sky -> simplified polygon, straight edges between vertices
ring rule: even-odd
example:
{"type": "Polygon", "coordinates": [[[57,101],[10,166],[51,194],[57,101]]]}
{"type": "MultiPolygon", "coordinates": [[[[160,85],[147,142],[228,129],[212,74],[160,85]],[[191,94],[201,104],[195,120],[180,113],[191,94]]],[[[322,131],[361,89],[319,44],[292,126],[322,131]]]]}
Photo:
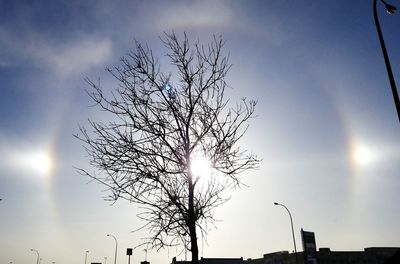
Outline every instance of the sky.
{"type": "MultiPolygon", "coordinates": [[[[262,159],[259,170],[243,172],[241,180],[248,186],[229,193],[230,201],[214,211],[218,221],[204,241],[199,241],[200,256],[258,258],[267,253],[293,249],[289,217],[284,208],[272,205],[276,201],[287,206],[292,214],[298,251],[302,251],[300,229],[315,232],[317,247],[328,247],[332,250],[362,250],[366,247],[400,246],[399,209],[400,193],[400,127],[372,15],[372,1],[317,0],[213,1],[73,1],[22,1],[0,0],[0,199],[0,263],[35,263],[37,255],[31,249],[39,251],[42,264],[84,263],[87,249],[87,262],[113,262],[115,241],[106,234],[113,234],[118,240],[118,264],[127,261],[126,249],[139,245],[147,232],[132,232],[143,224],[136,216],[141,211],[137,206],[123,201],[112,204],[102,199],[107,195],[104,187],[77,173],[75,167],[91,169],[83,147],[73,136],[88,118],[100,119],[105,117],[91,103],[84,90],[88,88],[84,78],[100,79],[105,86],[113,87],[113,81],[104,69],[115,64],[134,47],[134,40],[149,44],[166,68],[165,51],[157,38],[165,32],[186,33],[191,39],[206,42],[214,35],[221,35],[226,41],[225,49],[233,65],[226,79],[232,89],[227,92],[233,101],[246,97],[258,100],[256,111],[258,117],[250,122],[250,128],[240,144],[262,159]]],[[[395,78],[400,84],[399,14],[387,15],[380,3],[378,11],[395,78]]],[[[154,264],[168,263],[180,252],[172,248],[148,252],[147,260],[154,264]]],[[[145,260],[144,248],[135,248],[131,264],[145,260]]],[[[186,259],[184,254],[177,259],[186,259]]]]}

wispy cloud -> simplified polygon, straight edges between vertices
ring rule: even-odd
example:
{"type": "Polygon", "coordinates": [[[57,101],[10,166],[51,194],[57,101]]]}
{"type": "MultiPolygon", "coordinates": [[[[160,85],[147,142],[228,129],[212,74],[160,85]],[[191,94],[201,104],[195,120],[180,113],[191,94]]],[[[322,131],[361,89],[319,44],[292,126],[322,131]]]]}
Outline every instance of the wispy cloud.
{"type": "Polygon", "coordinates": [[[0,52],[0,67],[6,67],[24,65],[24,67],[28,67],[45,68],[54,73],[59,78],[67,78],[73,75],[88,71],[93,67],[102,64],[110,58],[112,54],[112,41],[108,38],[104,38],[96,36],[78,36],[68,39],[55,41],[50,37],[32,29],[26,29],[22,32],[17,32],[10,28],[0,28],[0,37],[2,40],[0,46],[4,52],[0,52]]]}

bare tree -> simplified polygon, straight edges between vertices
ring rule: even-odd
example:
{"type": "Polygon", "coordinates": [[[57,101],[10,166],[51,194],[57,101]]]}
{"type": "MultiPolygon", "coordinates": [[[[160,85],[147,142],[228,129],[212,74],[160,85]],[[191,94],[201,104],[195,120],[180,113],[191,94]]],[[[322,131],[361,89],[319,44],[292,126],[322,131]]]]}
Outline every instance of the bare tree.
{"type": "Polygon", "coordinates": [[[116,118],[108,123],[97,122],[89,120],[89,125],[93,131],[89,132],[82,126],[76,137],[83,141],[90,158],[90,164],[96,168],[99,173],[90,173],[82,168],[80,172],[107,186],[110,193],[108,199],[115,201],[121,198],[141,205],[144,211],[138,216],[146,221],[150,234],[145,242],[154,248],[160,248],[166,246],[182,246],[192,252],[192,263],[198,263],[198,247],[197,240],[199,235],[206,236],[209,224],[214,222],[213,209],[225,202],[223,191],[241,184],[238,176],[241,172],[258,167],[259,158],[236,145],[248,128],[247,121],[253,117],[256,102],[243,99],[233,107],[229,107],[229,100],[224,97],[226,86],[225,78],[230,66],[227,56],[222,54],[224,40],[215,37],[208,45],[195,44],[191,45],[186,34],[180,40],[174,33],[166,34],[160,38],[167,51],[167,57],[172,65],[176,67],[175,78],[161,72],[159,63],[150,49],[136,42],[136,50],[121,59],[120,65],[107,70],[117,81],[119,85],[113,92],[107,94],[100,84],[87,80],[91,88],[88,92],[91,98],[102,110],[112,114],[116,118]],[[205,176],[194,169],[194,163],[201,158],[207,160],[211,165],[205,176]]]}

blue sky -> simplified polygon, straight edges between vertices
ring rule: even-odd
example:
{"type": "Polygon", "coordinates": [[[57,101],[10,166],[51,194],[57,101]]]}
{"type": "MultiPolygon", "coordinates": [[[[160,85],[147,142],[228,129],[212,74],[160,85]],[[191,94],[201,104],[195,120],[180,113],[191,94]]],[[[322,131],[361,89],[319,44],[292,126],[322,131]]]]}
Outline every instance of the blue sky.
{"type": "MultiPolygon", "coordinates": [[[[101,79],[104,84],[113,87],[114,83],[104,70],[105,66],[112,66],[133,47],[134,39],[147,43],[159,56],[165,68],[169,69],[158,38],[165,31],[186,32],[193,39],[205,42],[214,34],[224,36],[233,66],[227,79],[233,101],[245,97],[258,99],[257,119],[253,120],[242,145],[263,159],[259,170],[244,173],[242,179],[249,186],[232,192],[232,199],[216,211],[216,217],[222,220],[209,234],[207,241],[200,242],[200,256],[257,258],[268,252],[293,249],[288,216],[282,208],[272,206],[275,201],[285,203],[293,213],[298,249],[301,249],[300,228],[316,231],[317,247],[329,247],[333,250],[359,250],[372,246],[400,246],[399,233],[400,212],[398,208],[400,183],[400,128],[372,16],[372,1],[286,0],[266,1],[120,1],[0,1],[0,172],[0,235],[0,263],[20,263],[34,261],[36,256],[30,249],[39,250],[43,263],[67,263],[84,261],[85,250],[89,250],[88,261],[113,261],[114,241],[105,235],[110,232],[118,238],[120,251],[117,261],[125,261],[124,248],[138,246],[145,232],[131,233],[142,224],[135,216],[140,211],[135,205],[119,202],[112,206],[101,199],[106,195],[102,187],[77,174],[73,166],[90,168],[82,146],[72,135],[78,131],[78,124],[85,124],[88,117],[98,119],[105,118],[96,109],[90,108],[84,78],[101,79]]],[[[379,14],[396,81],[400,83],[399,14],[388,16],[380,4],[379,14]]],[[[148,253],[150,263],[168,263],[179,251],[172,249],[148,253]]],[[[133,263],[144,259],[143,249],[136,249],[133,263]]]]}

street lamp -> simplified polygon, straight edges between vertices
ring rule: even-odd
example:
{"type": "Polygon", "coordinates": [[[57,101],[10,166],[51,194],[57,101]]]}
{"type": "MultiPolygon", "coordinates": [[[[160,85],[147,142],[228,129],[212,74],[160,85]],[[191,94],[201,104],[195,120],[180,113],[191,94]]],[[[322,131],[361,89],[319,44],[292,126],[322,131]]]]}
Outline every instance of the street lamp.
{"type": "Polygon", "coordinates": [[[274,201],[274,205],[281,206],[285,208],[289,215],[291,223],[291,227],[293,239],[295,255],[296,259],[296,264],[298,263],[297,253],[295,237],[293,225],[293,222],[291,214],[289,210],[285,205],[275,202],[274,201]]]}
{"type": "MultiPolygon", "coordinates": [[[[373,5],[373,11],[374,19],[378,34],[385,63],[389,80],[390,82],[392,93],[396,108],[399,121],[400,123],[400,102],[394,78],[389,59],[384,40],[379,21],[377,13],[377,4],[378,0],[374,0],[373,5]]],[[[387,3],[385,0],[380,0],[381,3],[383,3],[386,9],[387,13],[391,14],[395,13],[396,9],[396,7],[387,3]]]]}
{"type": "Polygon", "coordinates": [[[39,264],[39,254],[38,250],[34,249],[31,249],[32,252],[36,252],[37,256],[37,259],[36,264],[39,264]]]}
{"type": "Polygon", "coordinates": [[[85,252],[85,264],[87,263],[87,256],[89,252],[87,249],[85,252]]]}
{"type": "Polygon", "coordinates": [[[116,264],[117,254],[117,249],[118,243],[116,237],[110,234],[107,234],[107,236],[114,238],[116,244],[115,249],[115,255],[114,264],[116,264]]]}
{"type": "Polygon", "coordinates": [[[104,264],[106,264],[107,258],[108,257],[104,257],[104,264]]]}

